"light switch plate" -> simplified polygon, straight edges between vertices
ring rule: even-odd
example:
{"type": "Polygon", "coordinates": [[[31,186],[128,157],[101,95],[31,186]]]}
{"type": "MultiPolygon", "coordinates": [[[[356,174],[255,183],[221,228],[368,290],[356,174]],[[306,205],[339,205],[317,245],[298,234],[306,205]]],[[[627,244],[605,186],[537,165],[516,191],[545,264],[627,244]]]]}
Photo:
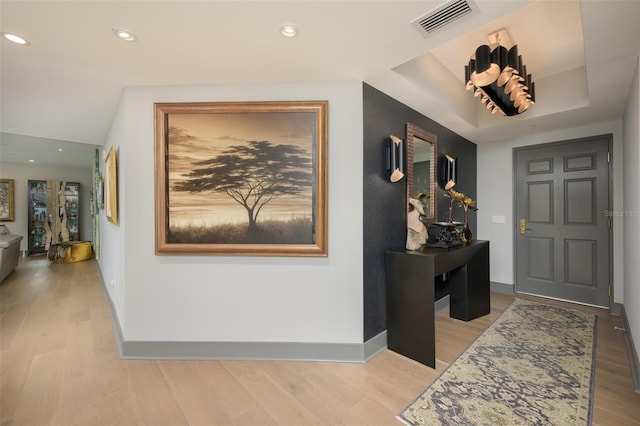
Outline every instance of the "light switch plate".
{"type": "Polygon", "coordinates": [[[492,216],[492,223],[505,223],[506,221],[506,220],[505,216],[492,216]]]}

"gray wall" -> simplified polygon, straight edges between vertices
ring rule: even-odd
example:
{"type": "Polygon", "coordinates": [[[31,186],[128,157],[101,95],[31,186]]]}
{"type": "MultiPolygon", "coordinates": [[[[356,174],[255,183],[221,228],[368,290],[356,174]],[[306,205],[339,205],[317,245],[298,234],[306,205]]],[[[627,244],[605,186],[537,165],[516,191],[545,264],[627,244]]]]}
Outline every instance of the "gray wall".
{"type": "MultiPolygon", "coordinates": [[[[386,309],[385,250],[404,250],[406,239],[406,222],[405,207],[406,179],[394,184],[389,182],[385,164],[385,146],[391,133],[405,140],[405,126],[408,121],[438,136],[438,159],[445,154],[458,158],[458,182],[456,189],[476,199],[476,145],[394,99],[365,83],[363,89],[364,150],[363,165],[363,199],[364,301],[364,342],[386,330],[386,309]]],[[[448,216],[449,199],[444,196],[444,190],[438,189],[438,220],[446,220],[448,216]]],[[[476,216],[473,212],[469,216],[471,230],[477,235],[476,216]]],[[[462,220],[462,210],[457,209],[456,220],[462,220]]],[[[440,290],[440,295],[448,293],[445,285],[440,290]]]]}

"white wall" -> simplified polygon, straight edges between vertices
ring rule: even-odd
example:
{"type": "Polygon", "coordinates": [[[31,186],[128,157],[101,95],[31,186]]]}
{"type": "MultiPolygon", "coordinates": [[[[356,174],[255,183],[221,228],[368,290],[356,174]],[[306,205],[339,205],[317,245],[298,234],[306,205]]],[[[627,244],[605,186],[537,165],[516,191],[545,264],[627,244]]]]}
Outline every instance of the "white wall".
{"type": "Polygon", "coordinates": [[[101,268],[107,284],[115,276],[115,287],[109,290],[123,328],[125,340],[196,341],[248,341],[363,343],[362,168],[363,155],[362,82],[341,83],[286,84],[231,86],[135,87],[126,89],[105,148],[115,143],[119,150],[120,224],[116,226],[101,219],[102,250],[101,268]],[[188,256],[155,256],[154,251],[154,102],[223,101],[230,100],[329,100],[328,194],[329,212],[329,254],[328,258],[188,256]]]}
{"type": "Polygon", "coordinates": [[[35,164],[0,163],[0,177],[7,179],[14,179],[15,222],[3,222],[12,233],[22,235],[21,250],[28,250],[28,212],[27,208],[28,198],[28,180],[64,180],[72,182],[80,182],[81,186],[80,205],[80,239],[87,241],[93,240],[92,221],[90,214],[90,191],[92,187],[92,168],[64,168],[39,166],[35,164]]]}
{"type": "Polygon", "coordinates": [[[640,173],[638,165],[640,164],[640,61],[639,59],[635,72],[629,97],[626,105],[624,117],[624,203],[623,208],[624,214],[624,276],[626,277],[624,287],[624,301],[625,311],[632,337],[633,337],[636,355],[640,353],[640,282],[638,278],[640,274],[640,247],[638,243],[640,239],[640,173]]]}
{"type": "MultiPolygon", "coordinates": [[[[126,254],[124,249],[125,245],[125,222],[122,217],[125,200],[123,194],[129,184],[126,180],[126,170],[122,167],[121,160],[127,158],[120,155],[121,145],[126,139],[126,132],[125,121],[126,107],[124,98],[121,98],[109,131],[100,162],[101,174],[104,178],[104,160],[112,145],[116,146],[116,152],[119,187],[118,196],[119,224],[115,225],[107,221],[104,209],[100,210],[100,225],[99,264],[103,280],[113,303],[120,324],[124,328],[126,324],[125,297],[125,268],[126,254]]],[[[145,210],[153,210],[153,204],[145,207],[145,210]]],[[[143,180],[138,183],[143,186],[143,180]]]]}
{"type": "MultiPolygon", "coordinates": [[[[623,154],[622,122],[617,120],[573,128],[568,128],[552,132],[527,135],[514,140],[478,145],[477,149],[478,165],[478,200],[480,208],[477,213],[478,227],[478,238],[490,240],[491,281],[511,285],[515,284],[514,250],[514,233],[516,229],[516,221],[513,210],[513,148],[604,134],[613,134],[613,210],[622,210],[623,206],[622,182],[623,178],[622,172],[623,154]],[[506,223],[492,223],[492,216],[506,216],[506,223]]],[[[613,278],[614,302],[622,304],[624,295],[623,287],[624,281],[623,258],[623,217],[615,216],[613,220],[613,278]]]]}

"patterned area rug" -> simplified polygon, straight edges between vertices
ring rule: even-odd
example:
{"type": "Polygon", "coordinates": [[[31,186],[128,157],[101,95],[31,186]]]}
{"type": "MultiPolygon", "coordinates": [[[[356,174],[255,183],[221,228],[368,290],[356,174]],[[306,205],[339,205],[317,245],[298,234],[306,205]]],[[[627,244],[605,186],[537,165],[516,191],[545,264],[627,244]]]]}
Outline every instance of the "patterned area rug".
{"type": "Polygon", "coordinates": [[[410,425],[591,425],[593,377],[595,361],[595,332],[596,316],[588,313],[516,299],[500,317],[462,354],[411,404],[397,418],[410,425]]]}

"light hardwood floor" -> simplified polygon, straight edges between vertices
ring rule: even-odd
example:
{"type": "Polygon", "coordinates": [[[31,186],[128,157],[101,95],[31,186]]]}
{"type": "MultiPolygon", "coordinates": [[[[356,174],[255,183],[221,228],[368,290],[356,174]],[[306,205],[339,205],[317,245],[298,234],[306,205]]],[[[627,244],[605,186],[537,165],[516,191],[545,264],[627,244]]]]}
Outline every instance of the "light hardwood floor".
{"type": "MultiPolygon", "coordinates": [[[[395,416],[449,365],[514,299],[510,296],[492,293],[492,314],[467,323],[449,318],[447,311],[436,318],[437,368],[432,369],[387,350],[366,363],[295,362],[273,361],[185,361],[120,360],[95,261],[61,265],[50,264],[45,258],[22,258],[18,269],[0,285],[1,343],[1,386],[0,425],[11,425],[225,425],[401,425],[395,416]]],[[[622,333],[613,329],[620,324],[620,319],[601,310],[589,309],[598,313],[594,425],[640,425],[640,394],[633,392],[622,333]]]]}

